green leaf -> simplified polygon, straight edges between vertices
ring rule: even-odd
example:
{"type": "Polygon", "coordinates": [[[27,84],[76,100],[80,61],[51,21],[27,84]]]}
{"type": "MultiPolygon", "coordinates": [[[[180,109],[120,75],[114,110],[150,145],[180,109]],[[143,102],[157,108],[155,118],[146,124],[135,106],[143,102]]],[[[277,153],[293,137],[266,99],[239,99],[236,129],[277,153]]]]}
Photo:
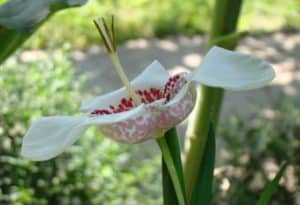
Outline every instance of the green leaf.
{"type": "Polygon", "coordinates": [[[19,47],[23,44],[25,40],[29,38],[39,26],[57,11],[63,9],[71,7],[83,5],[88,0],[45,0],[41,1],[31,0],[11,0],[6,3],[0,6],[0,38],[1,42],[0,47],[0,64],[12,53],[19,47]]]}
{"type": "Polygon", "coordinates": [[[286,161],[281,167],[279,171],[273,180],[269,183],[267,187],[261,196],[257,204],[258,205],[265,205],[269,204],[270,200],[272,196],[279,184],[279,182],[282,176],[283,175],[288,163],[286,161]]]}
{"type": "Polygon", "coordinates": [[[249,33],[246,32],[236,32],[229,34],[219,37],[217,37],[210,42],[210,46],[215,45],[225,48],[230,49],[234,49],[237,43],[244,37],[249,33]]]}
{"type": "Polygon", "coordinates": [[[190,205],[210,205],[211,203],[212,191],[213,179],[213,175],[215,160],[215,139],[214,128],[212,123],[210,123],[207,141],[206,144],[201,165],[199,169],[197,179],[193,193],[190,205]]]}
{"type": "MultiPolygon", "coordinates": [[[[184,190],[184,181],[182,165],[180,147],[176,131],[176,128],[173,128],[166,132],[165,136],[164,136],[166,140],[173,159],[177,173],[177,174],[179,178],[182,189],[184,190]]],[[[177,198],[173,184],[166,165],[163,159],[162,160],[162,169],[163,191],[164,205],[177,205],[179,204],[177,198]]]]}

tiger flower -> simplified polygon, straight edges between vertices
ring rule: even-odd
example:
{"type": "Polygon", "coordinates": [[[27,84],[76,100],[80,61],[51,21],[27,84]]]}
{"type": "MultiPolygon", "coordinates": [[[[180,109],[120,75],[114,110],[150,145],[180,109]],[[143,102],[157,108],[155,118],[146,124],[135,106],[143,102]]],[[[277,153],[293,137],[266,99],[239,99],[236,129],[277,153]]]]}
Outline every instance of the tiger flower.
{"type": "Polygon", "coordinates": [[[204,58],[200,66],[189,73],[181,73],[172,77],[157,60],[148,65],[142,73],[129,83],[119,62],[114,44],[114,37],[105,32],[105,28],[103,22],[95,21],[97,27],[104,40],[109,55],[124,85],[124,87],[110,93],[102,95],[88,101],[82,103],[81,110],[84,114],[71,116],[54,116],[42,117],[33,122],[23,139],[21,151],[21,155],[32,160],[39,161],[50,159],[58,155],[77,141],[84,133],[87,128],[91,126],[97,126],[105,136],[121,143],[133,144],[156,138],[163,135],[169,129],[186,119],[194,107],[196,96],[195,88],[197,84],[213,87],[223,88],[229,90],[246,90],[259,88],[266,85],[274,78],[275,74],[273,68],[266,62],[255,57],[217,47],[212,47],[204,58]]]}

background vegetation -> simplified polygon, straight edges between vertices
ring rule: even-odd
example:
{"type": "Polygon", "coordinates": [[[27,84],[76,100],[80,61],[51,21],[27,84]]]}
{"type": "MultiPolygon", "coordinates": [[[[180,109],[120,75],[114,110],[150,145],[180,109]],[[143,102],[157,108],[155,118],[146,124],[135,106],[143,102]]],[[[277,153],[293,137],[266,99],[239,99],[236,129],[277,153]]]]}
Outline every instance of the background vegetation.
{"type": "Polygon", "coordinates": [[[105,201],[109,204],[115,205],[128,204],[132,205],[139,204],[142,200],[146,204],[158,204],[161,199],[160,180],[160,162],[159,157],[150,150],[154,147],[148,149],[144,147],[142,153],[138,146],[131,146],[121,145],[110,140],[105,139],[94,129],[90,129],[79,144],[60,157],[49,161],[36,163],[20,158],[20,148],[22,138],[31,121],[41,115],[61,115],[74,114],[78,109],[80,96],[79,88],[83,81],[72,82],[73,69],[65,56],[66,52],[58,52],[49,59],[32,63],[25,63],[16,58],[10,58],[5,65],[0,66],[0,87],[5,87],[0,93],[0,114],[0,204],[26,205],[61,204],[101,204],[105,201]]]}
{"type": "MultiPolygon", "coordinates": [[[[92,19],[103,16],[109,16],[114,13],[117,18],[118,39],[121,43],[125,40],[138,37],[162,37],[168,35],[187,35],[202,34],[208,31],[213,10],[214,0],[185,0],[187,1],[175,0],[170,1],[164,0],[101,0],[90,0],[87,5],[79,8],[71,9],[62,12],[56,15],[27,43],[27,47],[31,48],[50,47],[60,47],[62,44],[67,43],[76,48],[84,48],[92,44],[96,44],[100,43],[98,34],[95,29],[91,29],[93,26],[92,19]]],[[[252,32],[271,32],[280,29],[292,29],[300,27],[300,3],[296,0],[258,0],[260,1],[245,0],[239,25],[241,30],[249,30],[252,32]]]]}
{"type": "MultiPolygon", "coordinates": [[[[91,19],[114,12],[118,19],[118,37],[120,42],[134,37],[162,37],[168,35],[192,35],[207,32],[213,4],[213,0],[190,0],[186,1],[174,0],[170,1],[148,0],[91,0],[86,6],[62,12],[56,15],[39,30],[14,57],[9,58],[4,65],[0,66],[0,177],[0,204],[24,205],[61,204],[108,204],[112,205],[161,204],[161,192],[160,159],[156,146],[150,142],[140,145],[131,146],[121,145],[104,138],[96,129],[90,129],[80,142],[55,160],[39,163],[28,161],[19,157],[21,140],[31,121],[40,115],[74,114],[84,96],[81,92],[84,79],[74,81],[74,69],[68,58],[70,48],[84,49],[94,43],[100,43],[96,29],[91,29],[92,25],[91,19]],[[31,62],[23,62],[19,54],[25,49],[35,48],[49,50],[47,59],[31,62]]],[[[299,103],[287,98],[282,98],[270,106],[270,112],[262,112],[260,108],[255,108],[251,117],[244,119],[234,115],[220,126],[217,139],[219,143],[218,166],[215,185],[214,204],[223,205],[235,204],[252,205],[257,199],[264,186],[271,177],[272,168],[287,158],[290,162],[288,174],[276,195],[273,204],[295,204],[299,203],[300,149],[300,118],[299,103]]],[[[299,28],[300,2],[295,0],[265,0],[255,1],[245,0],[240,25],[241,29],[251,29],[251,32],[270,32],[285,28],[294,29],[299,28]]]]}

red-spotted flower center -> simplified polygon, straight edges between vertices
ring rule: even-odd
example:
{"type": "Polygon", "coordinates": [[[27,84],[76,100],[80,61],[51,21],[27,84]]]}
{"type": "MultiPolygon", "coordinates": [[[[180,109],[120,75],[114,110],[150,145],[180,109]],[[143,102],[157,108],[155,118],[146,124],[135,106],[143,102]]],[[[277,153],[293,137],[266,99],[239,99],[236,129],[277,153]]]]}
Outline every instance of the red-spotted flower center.
{"type": "MultiPolygon", "coordinates": [[[[178,74],[174,76],[170,77],[162,89],[155,88],[151,88],[144,90],[136,90],[136,92],[144,104],[148,104],[161,99],[165,99],[165,103],[169,102],[187,82],[183,75],[178,74]]],[[[104,109],[96,109],[90,113],[93,116],[101,115],[105,115],[123,112],[128,111],[135,107],[135,105],[132,98],[131,97],[125,98],[127,97],[122,97],[117,105],[109,105],[109,107],[104,109]]]]}

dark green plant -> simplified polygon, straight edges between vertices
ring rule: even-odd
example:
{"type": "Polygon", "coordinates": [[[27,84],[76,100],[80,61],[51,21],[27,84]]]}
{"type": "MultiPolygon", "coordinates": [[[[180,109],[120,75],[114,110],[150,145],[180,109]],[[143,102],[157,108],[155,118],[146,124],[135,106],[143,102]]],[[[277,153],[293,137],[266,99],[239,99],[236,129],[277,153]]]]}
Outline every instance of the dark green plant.
{"type": "Polygon", "coordinates": [[[38,28],[44,22],[52,15],[56,12],[63,9],[76,6],[80,6],[86,2],[86,0],[45,0],[41,1],[29,0],[11,0],[0,6],[0,38],[1,42],[0,49],[0,64],[8,57],[28,39],[38,28]]]}
{"type": "Polygon", "coordinates": [[[212,193],[213,183],[214,172],[215,164],[215,160],[216,144],[214,127],[212,123],[210,123],[209,128],[205,149],[203,153],[203,157],[199,171],[197,175],[197,182],[195,183],[195,187],[193,191],[190,205],[210,205],[213,197],[212,193]]]}
{"type": "Polygon", "coordinates": [[[281,179],[287,167],[287,162],[285,162],[281,167],[280,169],[274,178],[267,186],[263,193],[262,193],[258,202],[257,205],[267,205],[269,204],[272,197],[272,196],[276,190],[279,185],[281,179]]]}

